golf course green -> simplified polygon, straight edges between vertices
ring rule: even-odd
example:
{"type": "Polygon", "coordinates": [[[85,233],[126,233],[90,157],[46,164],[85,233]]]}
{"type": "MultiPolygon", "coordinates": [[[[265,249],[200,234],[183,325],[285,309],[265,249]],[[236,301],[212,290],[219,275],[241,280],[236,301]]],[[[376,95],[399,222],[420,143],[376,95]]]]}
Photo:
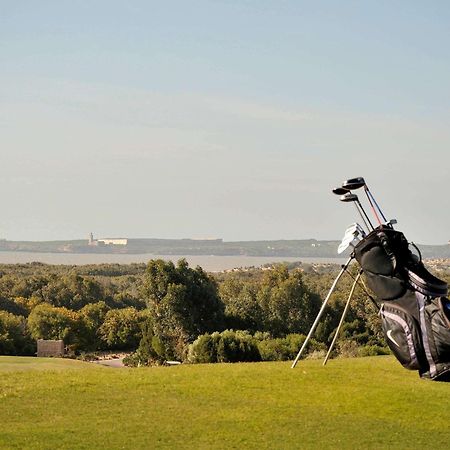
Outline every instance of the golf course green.
{"type": "Polygon", "coordinates": [[[194,365],[141,368],[111,368],[74,360],[2,356],[0,362],[0,448],[35,449],[82,449],[105,448],[111,449],[188,448],[291,448],[406,449],[419,448],[448,449],[450,440],[450,384],[420,380],[416,372],[405,371],[393,357],[387,356],[331,360],[325,368],[319,360],[303,360],[292,370],[289,362],[194,365]]]}

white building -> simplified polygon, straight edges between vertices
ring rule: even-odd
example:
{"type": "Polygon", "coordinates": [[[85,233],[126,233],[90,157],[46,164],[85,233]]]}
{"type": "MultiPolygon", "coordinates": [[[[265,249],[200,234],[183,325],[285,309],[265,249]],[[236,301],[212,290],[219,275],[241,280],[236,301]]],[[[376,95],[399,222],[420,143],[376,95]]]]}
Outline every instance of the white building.
{"type": "Polygon", "coordinates": [[[90,233],[88,241],[88,245],[90,246],[107,245],[114,245],[125,246],[129,243],[127,238],[106,238],[94,239],[93,234],[94,233],[90,233]]]}

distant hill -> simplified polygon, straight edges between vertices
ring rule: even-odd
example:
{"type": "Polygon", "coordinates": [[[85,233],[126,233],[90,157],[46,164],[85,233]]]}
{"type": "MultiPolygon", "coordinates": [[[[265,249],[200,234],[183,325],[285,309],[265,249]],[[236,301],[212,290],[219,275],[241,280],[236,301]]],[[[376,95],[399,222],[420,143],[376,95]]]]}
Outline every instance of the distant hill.
{"type": "MultiPolygon", "coordinates": [[[[313,239],[299,240],[275,240],[253,241],[239,241],[227,242],[220,239],[212,240],[180,239],[165,239],[147,238],[145,239],[127,239],[127,245],[88,245],[88,240],[46,241],[16,241],[0,240],[0,251],[38,252],[51,253],[95,253],[142,254],[147,253],[157,255],[192,255],[241,256],[313,257],[338,258],[337,249],[340,241],[334,240],[317,240],[313,239]]],[[[419,245],[423,258],[450,258],[450,245],[419,245]]]]}

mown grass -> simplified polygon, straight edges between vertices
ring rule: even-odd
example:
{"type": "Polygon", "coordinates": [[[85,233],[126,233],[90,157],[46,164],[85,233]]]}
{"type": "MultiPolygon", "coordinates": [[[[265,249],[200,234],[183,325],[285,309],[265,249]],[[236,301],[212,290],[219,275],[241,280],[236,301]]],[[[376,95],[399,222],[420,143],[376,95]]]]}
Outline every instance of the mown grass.
{"type": "Polygon", "coordinates": [[[450,400],[450,383],[437,383],[420,380],[416,373],[406,371],[391,357],[332,360],[324,369],[319,361],[301,361],[293,371],[287,363],[223,364],[130,369],[116,369],[75,361],[55,359],[0,357],[0,448],[48,449],[137,448],[331,448],[367,449],[374,448],[448,448],[450,440],[449,414],[450,400]]]}

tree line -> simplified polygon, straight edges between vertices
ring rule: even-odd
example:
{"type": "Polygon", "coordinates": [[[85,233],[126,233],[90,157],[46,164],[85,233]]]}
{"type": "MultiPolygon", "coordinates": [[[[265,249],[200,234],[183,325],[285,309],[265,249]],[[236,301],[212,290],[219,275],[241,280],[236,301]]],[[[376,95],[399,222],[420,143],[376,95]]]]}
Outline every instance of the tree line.
{"type": "MultiPolygon", "coordinates": [[[[213,274],[206,273],[201,267],[191,268],[184,259],[175,264],[161,260],[153,260],[146,264],[117,265],[55,266],[37,263],[0,266],[0,354],[31,355],[36,352],[36,339],[63,339],[70,353],[74,355],[109,350],[134,351],[127,361],[132,365],[159,363],[169,360],[199,362],[292,359],[309,329],[332,282],[339,270],[339,266],[286,265],[213,274]]],[[[378,354],[386,351],[376,310],[365,292],[357,288],[337,349],[341,354],[378,354]]],[[[323,351],[332,338],[343,309],[353,279],[349,275],[339,284],[316,331],[311,351],[323,351]]]]}

